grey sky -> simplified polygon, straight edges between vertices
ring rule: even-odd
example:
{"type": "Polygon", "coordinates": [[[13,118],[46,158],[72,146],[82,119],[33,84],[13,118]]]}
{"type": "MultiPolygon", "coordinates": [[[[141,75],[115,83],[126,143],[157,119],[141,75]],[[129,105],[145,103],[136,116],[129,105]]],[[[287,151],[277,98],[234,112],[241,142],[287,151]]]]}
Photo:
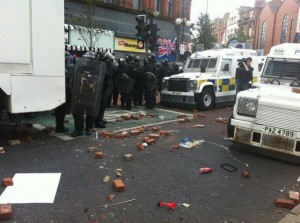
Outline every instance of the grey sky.
{"type": "Polygon", "coordinates": [[[239,7],[242,6],[249,6],[254,7],[255,0],[197,0],[192,0],[191,15],[191,20],[193,21],[197,21],[198,16],[199,17],[200,13],[206,13],[206,5],[207,1],[208,1],[208,12],[210,19],[213,19],[218,17],[221,18],[223,17],[224,13],[233,11],[234,9],[239,7]]]}

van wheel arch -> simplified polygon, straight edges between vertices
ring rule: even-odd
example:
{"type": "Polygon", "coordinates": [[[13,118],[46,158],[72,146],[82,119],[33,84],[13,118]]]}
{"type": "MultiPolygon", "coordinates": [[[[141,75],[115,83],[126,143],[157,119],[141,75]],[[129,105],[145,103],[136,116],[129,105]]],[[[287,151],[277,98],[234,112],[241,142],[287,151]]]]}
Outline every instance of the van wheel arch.
{"type": "Polygon", "coordinates": [[[213,108],[215,104],[215,96],[214,87],[212,86],[207,86],[203,88],[201,93],[200,94],[199,98],[196,102],[197,109],[200,110],[209,110],[213,108]]]}

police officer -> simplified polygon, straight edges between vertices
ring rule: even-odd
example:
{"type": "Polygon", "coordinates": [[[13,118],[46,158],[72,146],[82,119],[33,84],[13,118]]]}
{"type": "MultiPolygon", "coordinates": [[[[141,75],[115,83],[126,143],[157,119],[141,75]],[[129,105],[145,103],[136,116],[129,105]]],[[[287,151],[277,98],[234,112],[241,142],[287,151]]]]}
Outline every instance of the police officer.
{"type": "Polygon", "coordinates": [[[161,61],[161,70],[160,75],[158,81],[158,87],[159,93],[162,89],[162,81],[164,77],[166,77],[170,76],[170,70],[169,63],[168,59],[165,59],[161,61]]]}
{"type": "Polygon", "coordinates": [[[113,87],[113,82],[112,80],[115,68],[113,64],[114,59],[115,59],[113,55],[108,52],[98,58],[106,63],[106,67],[104,81],[102,90],[101,99],[98,116],[96,117],[95,122],[95,127],[100,128],[106,128],[107,121],[103,120],[105,111],[107,108],[108,103],[109,95],[111,95],[113,87]]]}
{"type": "Polygon", "coordinates": [[[143,69],[140,58],[139,56],[135,56],[134,59],[134,66],[133,71],[135,74],[135,81],[133,91],[133,104],[136,108],[137,105],[142,105],[143,99],[143,90],[140,85],[139,83],[140,81],[140,77],[143,71],[143,69]]]}
{"type": "Polygon", "coordinates": [[[249,83],[252,82],[253,76],[253,72],[254,68],[251,65],[252,59],[253,58],[249,57],[248,58],[240,60],[238,64],[239,66],[236,70],[236,94],[241,91],[248,90],[249,88],[249,83]]]}
{"type": "Polygon", "coordinates": [[[75,70],[75,66],[72,58],[69,52],[65,51],[65,86],[66,102],[56,108],[54,113],[56,120],[56,126],[55,130],[57,133],[61,133],[69,131],[67,130],[69,129],[64,126],[64,121],[66,113],[70,106],[71,100],[71,88],[70,84],[71,78],[74,74],[75,70]]]}
{"type": "MultiPolygon", "coordinates": [[[[144,66],[144,73],[151,73],[155,75],[156,77],[160,75],[159,72],[159,70],[155,60],[155,55],[156,54],[152,53],[148,56],[148,60],[146,60],[146,62],[144,66]]],[[[153,90],[149,88],[145,89],[146,109],[154,109],[156,101],[155,99],[156,85],[153,90]]],[[[149,80],[144,80],[147,81],[149,80]]],[[[143,79],[142,81],[144,81],[143,79]]]]}
{"type": "Polygon", "coordinates": [[[99,94],[101,94],[102,86],[100,86],[104,77],[105,69],[105,65],[99,61],[95,59],[95,53],[90,51],[85,53],[81,59],[77,61],[76,66],[76,75],[74,80],[73,93],[73,114],[75,127],[75,131],[70,135],[74,138],[83,134],[84,126],[84,114],[86,114],[85,122],[86,126],[86,135],[91,135],[93,126],[95,122],[95,117],[98,113],[98,107],[100,103],[99,98],[99,94]]]}

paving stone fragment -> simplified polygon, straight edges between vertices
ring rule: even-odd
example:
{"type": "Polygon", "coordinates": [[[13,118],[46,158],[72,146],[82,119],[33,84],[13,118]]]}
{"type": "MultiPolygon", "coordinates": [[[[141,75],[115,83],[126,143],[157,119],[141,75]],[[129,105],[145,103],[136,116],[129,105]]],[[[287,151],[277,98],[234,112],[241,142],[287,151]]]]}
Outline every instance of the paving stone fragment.
{"type": "Polygon", "coordinates": [[[113,185],[116,191],[119,192],[123,191],[125,187],[125,186],[122,180],[120,179],[116,179],[113,181],[113,185]]]}
{"type": "Polygon", "coordinates": [[[293,191],[289,191],[289,198],[295,201],[295,203],[297,203],[298,205],[299,201],[299,192],[293,191]]]}
{"type": "Polygon", "coordinates": [[[12,205],[10,204],[0,204],[0,220],[8,219],[12,218],[12,205]]]}
{"type": "Polygon", "coordinates": [[[293,209],[295,206],[295,202],[293,200],[285,198],[276,198],[275,201],[275,206],[278,207],[293,209]]]}

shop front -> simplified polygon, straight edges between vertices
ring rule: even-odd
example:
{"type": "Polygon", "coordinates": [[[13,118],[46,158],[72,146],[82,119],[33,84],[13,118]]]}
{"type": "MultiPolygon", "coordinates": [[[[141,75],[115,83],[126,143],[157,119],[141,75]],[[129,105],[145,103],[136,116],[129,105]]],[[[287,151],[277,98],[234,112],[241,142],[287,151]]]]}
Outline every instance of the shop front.
{"type": "Polygon", "coordinates": [[[137,40],[128,38],[119,37],[115,37],[115,43],[114,54],[116,58],[126,58],[124,57],[128,54],[132,54],[135,56],[140,56],[142,60],[145,56],[145,49],[138,49],[137,46],[137,40]]]}

